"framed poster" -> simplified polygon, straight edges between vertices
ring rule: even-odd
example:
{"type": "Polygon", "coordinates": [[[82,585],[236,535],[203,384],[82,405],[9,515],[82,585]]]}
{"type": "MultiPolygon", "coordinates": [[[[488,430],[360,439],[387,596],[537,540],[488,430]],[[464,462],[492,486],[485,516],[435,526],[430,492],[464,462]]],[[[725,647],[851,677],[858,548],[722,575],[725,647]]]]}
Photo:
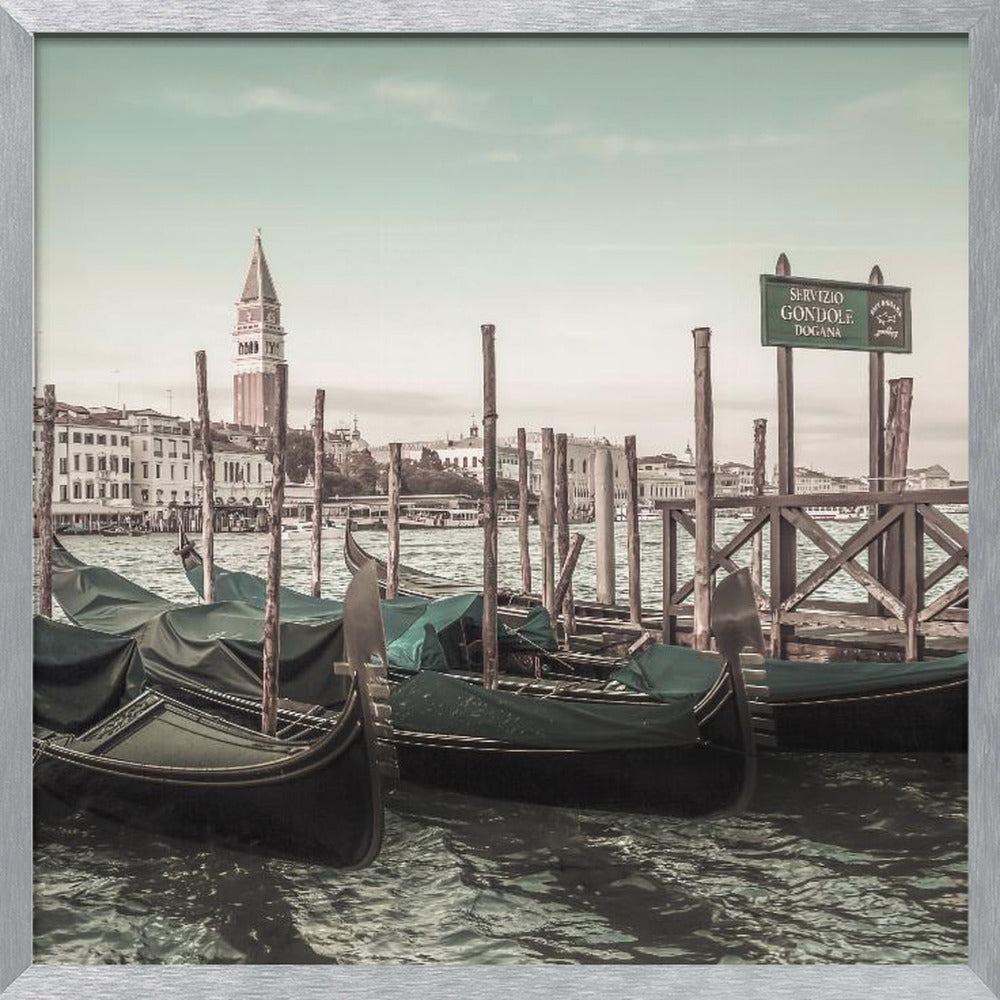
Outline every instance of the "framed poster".
{"type": "MultiPolygon", "coordinates": [[[[692,996],[991,996],[1000,992],[1000,957],[996,949],[998,860],[991,830],[996,825],[995,780],[991,768],[1000,695],[987,651],[997,628],[983,605],[996,560],[997,501],[992,486],[1000,447],[994,441],[999,12],[993,3],[872,9],[852,3],[818,11],[807,4],[734,11],[726,5],[580,11],[562,4],[493,14],[471,8],[325,11],[292,4],[280,12],[217,4],[210,11],[136,3],[120,9],[6,2],[0,15],[0,56],[6,71],[0,100],[8,123],[0,140],[0,190],[5,201],[0,282],[6,352],[3,401],[11,428],[24,427],[32,388],[54,380],[72,393],[58,402],[79,405],[85,414],[66,410],[65,498],[57,480],[52,509],[64,501],[70,520],[81,526],[71,505],[129,500],[129,518],[84,522],[96,536],[80,542],[95,555],[121,544],[112,529],[149,531],[149,552],[162,557],[167,524],[176,526],[180,509],[197,506],[197,436],[183,423],[195,419],[194,379],[190,387],[165,374],[182,354],[188,368],[194,342],[184,328],[205,305],[200,283],[207,268],[232,252],[235,302],[223,299],[210,325],[218,327],[224,346],[208,346],[214,392],[233,392],[233,428],[270,424],[271,376],[289,355],[308,370],[307,344],[320,353],[339,310],[352,309],[358,322],[356,365],[369,392],[383,391],[410,408],[413,444],[424,444],[404,461],[430,476],[472,473],[482,452],[477,417],[468,434],[431,428],[435,393],[426,391],[436,372],[449,385],[470,382],[479,407],[477,372],[465,364],[466,344],[449,361],[446,341],[434,342],[435,359],[409,362],[410,385],[392,381],[394,366],[415,345],[403,335],[407,312],[448,284],[471,291],[448,318],[456,329],[459,315],[478,344],[479,322],[497,322],[501,390],[505,368],[529,367],[535,349],[541,371],[554,369],[544,293],[531,291],[546,271],[565,280],[564,294],[583,294],[598,281],[615,283],[619,303],[647,299],[653,277],[629,240],[652,244],[650,232],[606,225],[597,211],[587,250],[592,262],[569,262],[588,237],[581,206],[593,208],[611,176],[616,188],[633,187],[627,210],[638,216],[643,191],[653,200],[668,175],[680,191],[697,172],[717,170],[720,190],[737,166],[765,177],[803,152],[812,133],[767,128],[765,118],[782,104],[713,135],[712,118],[675,120],[677,135],[643,130],[635,123],[656,119],[659,95],[714,67],[719,107],[735,83],[722,79],[737,46],[772,46],[767,64],[775,67],[777,48],[813,45],[796,56],[801,119],[815,112],[806,95],[835,77],[836,49],[861,42],[853,33],[862,31],[873,60],[852,53],[852,72],[871,73],[873,94],[852,94],[850,113],[887,129],[885,103],[931,105],[935,114],[924,150],[944,147],[947,130],[966,126],[953,107],[964,84],[963,39],[969,38],[969,550],[977,584],[965,617],[974,623],[969,635],[969,961],[963,965],[961,858],[913,851],[911,868],[883,878],[874,867],[852,871],[850,852],[871,850],[847,836],[838,855],[819,856],[828,905],[816,907],[811,930],[792,921],[808,884],[775,869],[793,865],[807,844],[782,840],[790,832],[763,823],[747,835],[787,843],[762,868],[757,891],[783,909],[795,940],[778,946],[776,924],[761,925],[763,908],[745,907],[743,924],[730,924],[720,908],[747,889],[738,881],[702,897],[678,920],[686,900],[661,869],[667,858],[694,857],[693,846],[677,846],[690,835],[700,843],[702,857],[717,858],[734,849],[744,861],[749,852],[726,841],[748,827],[726,827],[726,835],[689,829],[664,834],[656,820],[625,827],[573,812],[548,812],[542,834],[527,808],[519,821],[483,806],[504,837],[522,838],[505,854],[469,814],[428,815],[426,805],[398,810],[391,834],[397,860],[383,868],[332,877],[312,875],[352,916],[352,926],[326,931],[334,918],[310,895],[308,866],[263,866],[249,880],[242,854],[202,856],[198,866],[178,867],[169,850],[132,853],[134,845],[120,843],[132,866],[113,871],[108,865],[114,838],[88,854],[94,845],[57,833],[51,855],[37,858],[32,882],[32,786],[27,742],[31,715],[29,604],[32,589],[26,434],[14,434],[1,459],[9,487],[2,496],[9,543],[0,606],[7,641],[9,696],[1,700],[4,808],[0,816],[5,890],[0,912],[0,984],[13,997],[134,994],[137,990],[165,995],[363,994],[393,989],[506,995],[513,990],[614,993],[667,988],[692,996]],[[318,288],[324,275],[308,271],[321,258],[322,234],[308,234],[316,197],[333,187],[340,202],[359,205],[356,240],[330,239],[344,274],[355,274],[353,288],[327,277],[328,304],[298,306],[294,292],[306,273],[318,288]],[[481,246],[496,272],[509,268],[509,286],[522,316],[512,322],[503,317],[502,285],[475,268],[476,239],[448,237],[447,227],[479,209],[463,188],[478,173],[491,206],[491,236],[532,223],[535,237],[509,243],[510,256],[481,246]],[[420,230],[424,244],[404,257],[427,271],[407,274],[410,291],[399,311],[384,305],[370,289],[399,273],[399,235],[393,227],[406,228],[414,202],[406,204],[405,190],[428,213],[420,230]],[[400,895],[399,883],[419,879],[434,837],[448,837],[449,824],[470,831],[452,871],[418,895],[400,895]],[[275,220],[211,220],[234,209],[225,197],[249,182],[273,187],[265,201],[275,220]],[[123,301],[94,286],[73,232],[95,241],[91,259],[119,276],[123,301]],[[922,82],[899,78],[913,69],[908,59],[879,59],[877,45],[926,46],[922,82]],[[206,873],[215,881],[215,900],[199,919],[188,906],[173,906],[206,873]],[[899,901],[919,899],[925,918],[906,946],[892,921],[905,927],[912,915],[899,901]],[[534,172],[536,193],[482,173],[506,169],[534,172]],[[87,441],[91,422],[108,456],[96,457],[88,495],[87,441]],[[315,242],[304,271],[284,250],[300,239],[315,242]],[[384,880],[372,913],[360,905],[366,877],[384,880]],[[66,914],[87,899],[102,926],[85,926],[66,914]],[[84,372],[106,380],[98,393],[112,407],[86,396],[84,372]],[[490,95],[517,90],[514,110],[489,108],[490,95]],[[503,352],[505,326],[524,327],[518,350],[503,352]],[[544,68],[550,54],[565,45],[574,55],[561,59],[561,75],[544,68]],[[760,37],[760,32],[822,33],[823,39],[760,37]],[[656,75],[668,57],[686,71],[667,80],[656,75]],[[423,905],[428,922],[413,921],[394,908],[423,905]],[[596,867],[589,864],[604,838],[618,839],[596,867]],[[490,316],[469,315],[477,285],[490,316]],[[555,884],[562,925],[540,886],[555,884]],[[372,327],[360,319],[366,295],[379,319],[372,327]],[[297,348],[293,307],[308,317],[297,348]],[[497,37],[494,32],[557,33],[530,39],[497,37]],[[178,295],[177,276],[191,270],[192,289],[178,295]],[[110,411],[128,412],[128,442],[110,411]],[[337,182],[337,158],[358,158],[337,182]],[[73,949],[74,936],[92,936],[93,949],[73,949]],[[530,220],[518,220],[517,203],[534,205],[530,220]],[[381,214],[370,232],[359,208],[381,214]],[[82,420],[80,448],[74,451],[74,418],[82,420]],[[670,33],[727,32],[685,40],[670,33]],[[80,458],[79,497],[75,497],[74,454],[80,458]],[[651,844],[664,855],[635,862],[651,844]],[[344,75],[325,76],[332,62],[343,62],[344,75]],[[124,961],[125,968],[73,963],[124,961]],[[840,864],[844,891],[837,897],[835,872],[840,864]],[[259,71],[279,51],[277,70],[259,71]],[[614,967],[585,969],[576,963],[600,962],[614,967]],[[596,37],[567,39],[561,33],[593,33],[596,37]],[[151,963],[183,964],[183,968],[153,969],[151,963]],[[516,906],[504,884],[517,883],[516,906]],[[546,231],[563,229],[566,246],[546,231]],[[712,47],[730,47],[719,63],[712,47]],[[372,273],[355,266],[368,255],[372,273]],[[191,194],[200,175],[207,191],[191,194]],[[184,220],[176,205],[194,205],[184,220]],[[696,171],[682,159],[702,157],[696,171]],[[101,879],[118,882],[102,894],[101,879]]],[[[762,354],[756,323],[770,352],[798,346],[799,339],[850,347],[830,363],[863,365],[870,352],[886,352],[890,366],[921,362],[929,338],[942,336],[924,325],[930,276],[918,237],[897,234],[885,244],[916,262],[911,273],[888,272],[889,283],[863,282],[883,232],[878,219],[863,222],[881,235],[854,248],[850,274],[819,271],[809,261],[824,256],[822,239],[802,237],[795,247],[773,233],[757,246],[789,250],[797,272],[819,279],[757,275],[774,262],[756,255],[738,300],[753,351],[762,354]]],[[[217,503],[236,536],[267,500],[256,444],[232,432],[215,441],[217,503]]],[[[941,232],[962,214],[964,149],[947,163],[922,161],[912,175],[895,179],[889,216],[949,213],[941,230],[933,230],[934,252],[941,232]],[[930,203],[932,194],[949,186],[946,205],[930,203]],[[899,191],[914,186],[912,204],[899,191]]],[[[678,236],[659,234],[683,273],[695,273],[683,250],[709,258],[711,239],[735,242],[727,212],[711,201],[711,185],[673,203],[678,236]]],[[[377,445],[404,433],[365,409],[359,387],[339,383],[345,451],[367,452],[372,468],[370,494],[363,495],[373,522],[383,482],[377,445]]],[[[597,418],[601,379],[589,383],[575,366],[573,376],[555,395],[582,427],[586,411],[597,418]]],[[[715,321],[715,397],[718,405],[741,377],[725,359],[726,320],[715,321]]],[[[599,367],[605,382],[640,393],[622,351],[608,351],[599,367]]],[[[907,780],[906,768],[864,771],[865,794],[889,795],[907,780]]],[[[685,336],[676,357],[659,359],[689,369],[689,329],[700,326],[702,314],[662,323],[685,336]]],[[[944,377],[958,399],[966,373],[962,350],[944,377]]],[[[678,439],[670,468],[681,471],[650,477],[660,488],[685,473],[678,439]]],[[[500,477],[518,458],[512,432],[498,454],[500,477]]],[[[891,135],[915,156],[922,150],[910,124],[891,135]]],[[[128,556],[120,567],[148,586],[141,564],[147,555],[128,556]]],[[[291,424],[301,428],[309,418],[293,387],[291,424]]],[[[585,354],[599,341],[598,329],[586,333],[569,349],[585,354]]],[[[592,442],[576,457],[593,485],[592,442]]],[[[949,459],[952,481],[963,480],[961,448],[949,459]]],[[[965,245],[964,230],[942,250],[950,261],[965,245]]],[[[886,864],[899,860],[900,848],[885,837],[886,864]]],[[[639,308],[623,321],[639,327],[647,314],[639,308]]],[[[433,516],[462,521],[461,506],[433,516]]],[[[607,418],[610,438],[630,431],[607,418]]],[[[414,323],[420,338],[431,344],[427,322],[414,323]]],[[[920,809],[891,820],[919,823],[920,809]]],[[[700,100],[710,110],[709,90],[703,79],[700,100]]],[[[697,285],[703,303],[711,301],[709,285],[697,285]]],[[[528,409],[536,387],[515,402],[528,409]]],[[[711,880],[711,866],[688,874],[711,880]]],[[[836,494],[834,486],[814,486],[811,492],[836,494]]],[[[809,202],[809,187],[788,192],[809,202]]],[[[935,790],[916,781],[918,798],[935,790]]],[[[753,74],[745,66],[742,81],[751,88],[753,74]]],[[[823,216],[831,231],[844,220],[823,216]]],[[[886,836],[876,822],[867,837],[886,836]]],[[[597,506],[597,486],[584,499],[597,506]]],[[[814,399],[798,397],[805,413],[814,399]]]]}

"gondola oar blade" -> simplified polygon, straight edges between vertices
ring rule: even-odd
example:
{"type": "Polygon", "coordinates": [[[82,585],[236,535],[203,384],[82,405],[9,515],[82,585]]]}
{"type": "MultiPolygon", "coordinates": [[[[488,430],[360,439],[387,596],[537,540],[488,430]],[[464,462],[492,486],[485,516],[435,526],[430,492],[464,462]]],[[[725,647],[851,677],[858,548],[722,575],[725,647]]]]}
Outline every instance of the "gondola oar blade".
{"type": "Polygon", "coordinates": [[[377,655],[382,665],[387,665],[387,659],[375,563],[369,559],[356,573],[346,591],[344,602],[344,635],[347,660],[354,669],[360,672],[371,660],[373,655],[377,655]]]}

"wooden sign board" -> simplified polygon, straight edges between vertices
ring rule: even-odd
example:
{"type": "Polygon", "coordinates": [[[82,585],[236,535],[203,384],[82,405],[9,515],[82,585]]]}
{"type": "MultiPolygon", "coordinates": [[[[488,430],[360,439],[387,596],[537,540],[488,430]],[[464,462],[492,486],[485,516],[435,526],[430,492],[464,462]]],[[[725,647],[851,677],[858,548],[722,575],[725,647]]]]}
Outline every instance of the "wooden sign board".
{"type": "Polygon", "coordinates": [[[902,353],[911,353],[910,288],[769,275],[761,276],[761,293],[762,345],[902,353]]]}

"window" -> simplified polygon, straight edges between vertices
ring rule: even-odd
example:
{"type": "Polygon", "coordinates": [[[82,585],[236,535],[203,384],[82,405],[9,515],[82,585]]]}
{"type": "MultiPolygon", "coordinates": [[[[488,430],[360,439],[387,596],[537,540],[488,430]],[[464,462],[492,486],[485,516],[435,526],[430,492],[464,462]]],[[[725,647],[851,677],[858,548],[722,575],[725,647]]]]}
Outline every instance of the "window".
{"type": "Polygon", "coordinates": [[[142,462],[143,478],[148,480],[149,476],[149,462],[142,462]]]}
{"type": "Polygon", "coordinates": [[[117,435],[113,433],[110,437],[110,442],[113,446],[117,445],[117,435]]]}
{"type": "Polygon", "coordinates": [[[99,456],[98,455],[97,466],[98,471],[107,471],[107,461],[106,456],[103,455],[99,456]]]}
{"type": "Polygon", "coordinates": [[[122,458],[121,468],[123,473],[130,473],[130,460],[127,456],[122,458]]]}
{"type": "Polygon", "coordinates": [[[81,443],[82,439],[82,436],[80,432],[73,432],[73,443],[81,443]]]}
{"type": "Polygon", "coordinates": [[[96,444],[102,445],[107,443],[107,434],[97,434],[96,444]]]}
{"type": "Polygon", "coordinates": [[[73,468],[75,472],[80,470],[80,454],[73,454],[73,468]]]}
{"type": "Polygon", "coordinates": [[[119,470],[119,460],[117,455],[111,455],[109,459],[109,467],[111,472],[117,473],[119,470]]]}
{"type": "Polygon", "coordinates": [[[106,488],[104,483],[98,483],[98,497],[102,499],[105,498],[106,492],[106,488]]]}
{"type": "Polygon", "coordinates": [[[66,485],[60,485],[59,491],[60,495],[59,494],[60,501],[66,502],[68,498],[68,489],[66,485]]]}
{"type": "Polygon", "coordinates": [[[142,445],[142,451],[147,453],[148,449],[148,444],[149,444],[148,440],[144,439],[143,438],[142,445]]]}
{"type": "Polygon", "coordinates": [[[94,471],[94,455],[85,455],[86,467],[86,471],[90,472],[94,471]]]}
{"type": "Polygon", "coordinates": [[[183,467],[183,479],[186,480],[188,479],[188,474],[189,466],[185,464],[183,467]]]}
{"type": "Polygon", "coordinates": [[[83,444],[94,444],[94,435],[91,433],[84,434],[84,439],[83,444]]]}
{"type": "Polygon", "coordinates": [[[258,462],[257,469],[257,480],[258,484],[262,483],[262,464],[258,462]]]}
{"type": "Polygon", "coordinates": [[[477,457],[473,455],[472,460],[472,468],[476,468],[477,466],[477,457]]]}
{"type": "Polygon", "coordinates": [[[571,458],[569,460],[569,471],[573,473],[574,469],[575,459],[571,458]]]}
{"type": "Polygon", "coordinates": [[[171,493],[171,500],[175,502],[176,502],[178,494],[177,490],[172,490],[171,493]]]}
{"type": "Polygon", "coordinates": [[[81,499],[81,485],[79,482],[75,482],[72,487],[73,491],[73,499],[77,500],[81,499]]]}
{"type": "Polygon", "coordinates": [[[121,438],[121,444],[124,446],[128,445],[129,441],[128,440],[128,436],[126,435],[122,435],[121,438]]]}
{"type": "Polygon", "coordinates": [[[94,486],[93,482],[87,482],[85,489],[85,497],[88,499],[94,499],[94,486]]]}
{"type": "Polygon", "coordinates": [[[468,468],[468,456],[463,456],[463,468],[468,468]]]}
{"type": "Polygon", "coordinates": [[[155,478],[160,479],[161,477],[161,464],[156,462],[155,469],[155,478]]]}
{"type": "Polygon", "coordinates": [[[58,439],[59,443],[68,443],[68,432],[64,431],[60,431],[58,435],[58,439]]]}
{"type": "Polygon", "coordinates": [[[587,472],[587,461],[585,458],[582,463],[582,472],[585,473],[587,472]]]}
{"type": "Polygon", "coordinates": [[[154,457],[163,457],[163,443],[161,438],[153,438],[153,451],[154,457]]]}
{"type": "Polygon", "coordinates": [[[176,478],[175,471],[176,466],[172,463],[170,466],[170,479],[173,480],[176,478]]]}
{"type": "Polygon", "coordinates": [[[141,499],[143,503],[148,503],[149,499],[149,493],[148,489],[143,489],[141,492],[141,499]]]}
{"type": "Polygon", "coordinates": [[[112,483],[110,487],[110,495],[112,499],[119,499],[119,485],[116,483],[112,483]]]}
{"type": "Polygon", "coordinates": [[[121,487],[121,496],[126,499],[130,498],[130,484],[124,482],[121,487]]]}
{"type": "Polygon", "coordinates": [[[68,461],[66,457],[60,457],[59,462],[59,474],[66,474],[68,470],[68,461]]]}

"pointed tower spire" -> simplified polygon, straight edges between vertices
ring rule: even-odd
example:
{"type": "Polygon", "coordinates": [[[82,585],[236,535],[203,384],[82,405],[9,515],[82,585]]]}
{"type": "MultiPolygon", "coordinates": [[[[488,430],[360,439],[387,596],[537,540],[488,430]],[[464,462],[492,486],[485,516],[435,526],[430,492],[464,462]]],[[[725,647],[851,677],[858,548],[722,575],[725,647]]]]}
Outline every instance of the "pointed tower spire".
{"type": "Polygon", "coordinates": [[[262,245],[261,230],[258,226],[255,230],[253,251],[240,301],[244,303],[253,303],[261,305],[265,302],[277,304],[278,300],[262,245]]]}

